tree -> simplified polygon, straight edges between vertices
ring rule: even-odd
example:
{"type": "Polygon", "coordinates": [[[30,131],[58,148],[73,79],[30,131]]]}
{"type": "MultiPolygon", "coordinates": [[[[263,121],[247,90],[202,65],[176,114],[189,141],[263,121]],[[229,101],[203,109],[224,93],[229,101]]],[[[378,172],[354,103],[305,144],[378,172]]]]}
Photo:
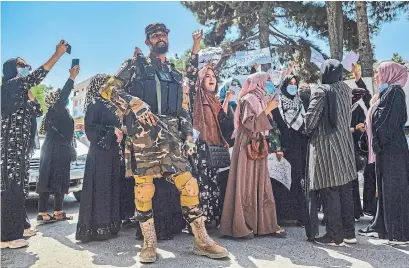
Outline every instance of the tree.
{"type": "Polygon", "coordinates": [[[329,38],[331,58],[337,59],[341,61],[343,57],[343,16],[342,1],[326,1],[326,9],[328,26],[329,38]]]}
{"type": "MultiPolygon", "coordinates": [[[[307,82],[312,82],[319,75],[304,70],[318,70],[307,61],[303,59],[304,65],[299,64],[300,59],[297,55],[307,55],[308,48],[302,46],[312,43],[297,36],[291,36],[277,29],[277,25],[281,23],[296,30],[300,33],[304,33],[307,37],[315,33],[317,38],[329,40],[329,26],[325,2],[290,1],[286,2],[270,1],[237,1],[233,2],[211,1],[202,2],[184,1],[183,5],[196,15],[197,21],[210,29],[206,34],[204,41],[207,46],[222,46],[224,53],[218,67],[223,69],[236,51],[257,49],[267,44],[273,54],[279,55],[280,61],[285,61],[295,60],[296,64],[295,69],[303,70],[305,76],[301,78],[307,82]],[[268,27],[265,26],[268,21],[268,27]]],[[[338,52],[340,47],[350,50],[356,50],[360,47],[358,39],[355,2],[349,1],[342,1],[342,8],[339,3],[337,9],[344,12],[338,12],[336,17],[337,25],[338,39],[336,39],[338,52]]],[[[393,20],[409,8],[409,2],[398,2],[394,1],[384,2],[368,2],[368,12],[371,23],[369,27],[370,34],[376,34],[381,24],[393,20]]],[[[341,59],[340,52],[336,58],[341,59]]]]}
{"type": "Polygon", "coordinates": [[[360,61],[362,66],[361,71],[363,77],[373,77],[373,57],[372,48],[370,40],[370,35],[368,22],[367,7],[367,3],[363,1],[356,1],[356,11],[357,25],[359,45],[360,61]]]}
{"type": "Polygon", "coordinates": [[[395,62],[403,65],[405,64],[403,58],[397,53],[393,53],[393,56],[391,60],[395,62]]]}
{"type": "Polygon", "coordinates": [[[41,106],[41,107],[44,114],[47,110],[45,104],[45,97],[48,91],[52,90],[52,86],[48,86],[41,84],[40,84],[30,89],[33,95],[39,102],[41,106]]]}
{"type": "MultiPolygon", "coordinates": [[[[191,54],[192,49],[188,49],[183,55],[184,56],[179,57],[176,53],[174,57],[169,59],[170,62],[175,65],[175,69],[184,74],[186,73],[186,64],[191,54]]],[[[200,48],[201,49],[205,49],[207,46],[202,42],[201,41],[200,48]]]]}

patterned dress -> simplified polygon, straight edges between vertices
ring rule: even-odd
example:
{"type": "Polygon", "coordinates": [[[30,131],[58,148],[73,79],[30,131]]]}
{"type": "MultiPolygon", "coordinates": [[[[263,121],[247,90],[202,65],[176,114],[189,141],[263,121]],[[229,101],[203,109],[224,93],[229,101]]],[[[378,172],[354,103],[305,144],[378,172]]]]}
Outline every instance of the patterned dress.
{"type": "MultiPolygon", "coordinates": [[[[1,209],[1,241],[9,241],[23,238],[24,224],[26,216],[24,207],[25,197],[24,192],[27,192],[28,180],[27,173],[29,162],[27,155],[28,148],[30,140],[31,120],[31,112],[35,115],[40,112],[39,105],[29,105],[27,100],[28,96],[27,94],[29,89],[41,83],[48,71],[47,72],[42,66],[26,77],[14,78],[11,82],[16,79],[21,79],[21,83],[15,83],[19,84],[20,88],[10,88],[6,90],[21,91],[20,99],[15,102],[24,104],[17,111],[8,115],[2,115],[1,134],[1,200],[2,204],[1,209]]],[[[4,89],[2,85],[2,91],[6,89],[7,83],[4,89]]]]}

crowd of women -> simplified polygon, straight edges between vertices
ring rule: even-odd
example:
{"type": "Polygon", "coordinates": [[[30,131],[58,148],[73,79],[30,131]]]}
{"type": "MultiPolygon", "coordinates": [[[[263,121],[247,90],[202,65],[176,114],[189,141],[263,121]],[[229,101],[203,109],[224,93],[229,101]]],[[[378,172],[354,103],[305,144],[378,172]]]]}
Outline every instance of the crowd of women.
{"type": "MultiPolygon", "coordinates": [[[[382,62],[376,69],[376,91],[373,98],[361,78],[357,65],[353,69],[357,88],[352,89],[343,82],[343,66],[338,60],[326,60],[321,69],[320,85],[312,89],[298,78],[291,68],[286,71],[280,85],[274,85],[267,73],[253,70],[243,84],[234,79],[222,88],[219,94],[217,75],[211,64],[198,69],[197,55],[193,51],[187,67],[187,80],[184,85],[184,94],[190,94],[190,103],[186,104],[192,115],[196,136],[197,153],[192,164],[195,176],[199,183],[200,204],[206,218],[206,228],[218,228],[223,236],[249,239],[261,234],[284,238],[288,234],[281,226],[292,223],[305,227],[307,239],[321,244],[338,246],[347,243],[356,243],[355,221],[365,214],[373,217],[371,225],[357,233],[388,239],[389,243],[402,244],[409,243],[409,152],[404,130],[407,119],[404,87],[408,79],[408,70],[395,62],[382,62]],[[284,185],[269,176],[267,155],[274,152],[280,161],[283,157],[291,164],[291,186],[288,190],[284,185]],[[224,152],[231,148],[231,160],[218,159],[226,165],[217,165],[209,152],[212,148],[224,152]],[[324,216],[322,223],[326,225],[326,234],[318,238],[318,212],[322,207],[324,216]],[[360,170],[364,175],[363,208],[361,204],[358,177],[360,170]]],[[[134,180],[125,174],[125,137],[127,132],[111,103],[101,96],[99,89],[106,80],[106,75],[100,74],[91,79],[85,103],[85,132],[90,145],[86,166],[76,237],[79,241],[105,240],[117,234],[123,226],[136,226],[138,239],[143,236],[134,220],[134,180]]],[[[21,58],[10,59],[4,63],[1,90],[2,97],[1,156],[2,169],[1,192],[1,247],[17,248],[29,245],[23,238],[35,235],[35,230],[30,229],[24,205],[33,125],[42,112],[30,89],[40,83],[67,49],[66,43],[60,42],[51,58],[42,66],[30,73],[31,67],[21,58]]],[[[50,92],[46,99],[47,110],[38,132],[46,136],[41,151],[40,173],[37,189],[39,200],[37,222],[41,224],[73,219],[63,211],[64,194],[68,194],[70,163],[75,157],[74,124],[66,105],[76,77],[79,72],[79,65],[70,70],[69,78],[62,89],[50,92]],[[54,212],[49,215],[47,207],[50,195],[54,195],[54,212]]],[[[169,239],[189,226],[183,221],[178,192],[175,186],[163,180],[156,180],[153,207],[156,233],[159,239],[169,239]]]]}

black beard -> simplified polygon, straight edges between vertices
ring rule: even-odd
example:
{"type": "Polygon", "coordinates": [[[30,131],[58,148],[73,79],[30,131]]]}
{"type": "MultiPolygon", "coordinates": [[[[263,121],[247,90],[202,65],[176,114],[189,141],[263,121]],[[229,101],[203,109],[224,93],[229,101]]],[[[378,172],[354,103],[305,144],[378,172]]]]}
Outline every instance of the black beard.
{"type": "Polygon", "coordinates": [[[161,45],[156,44],[155,46],[152,46],[152,51],[157,54],[164,54],[168,52],[168,45],[167,43],[163,43],[166,45],[162,45],[162,41],[161,44],[161,45]]]}

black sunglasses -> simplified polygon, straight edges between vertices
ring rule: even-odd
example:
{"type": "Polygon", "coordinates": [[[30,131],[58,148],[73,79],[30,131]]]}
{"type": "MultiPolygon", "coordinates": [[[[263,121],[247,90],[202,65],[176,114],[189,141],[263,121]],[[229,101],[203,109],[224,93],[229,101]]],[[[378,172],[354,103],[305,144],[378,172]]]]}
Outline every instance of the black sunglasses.
{"type": "Polygon", "coordinates": [[[27,63],[17,62],[16,66],[20,68],[27,68],[31,71],[32,68],[31,65],[25,64],[27,63]]]}

